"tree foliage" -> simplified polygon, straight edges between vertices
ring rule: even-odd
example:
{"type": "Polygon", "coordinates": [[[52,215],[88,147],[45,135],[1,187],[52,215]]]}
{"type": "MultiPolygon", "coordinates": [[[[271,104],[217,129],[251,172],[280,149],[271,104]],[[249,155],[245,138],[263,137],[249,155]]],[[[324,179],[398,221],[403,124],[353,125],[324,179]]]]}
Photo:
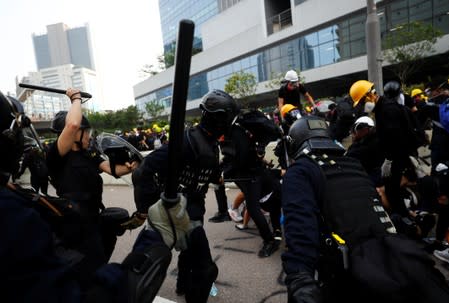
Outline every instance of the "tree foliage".
{"type": "Polygon", "coordinates": [[[398,77],[402,83],[406,83],[410,75],[416,72],[421,68],[424,58],[435,52],[434,46],[438,38],[442,36],[442,32],[439,30],[434,28],[431,24],[419,22],[413,22],[399,25],[393,30],[390,30],[384,41],[384,49],[383,53],[384,59],[393,65],[393,71],[398,77]]]}
{"type": "Polygon", "coordinates": [[[164,110],[164,106],[163,105],[158,103],[157,100],[152,100],[145,104],[145,108],[146,112],[152,120],[159,118],[161,114],[164,110]]]}
{"type": "Polygon", "coordinates": [[[148,64],[144,65],[140,71],[142,77],[154,76],[155,75],[166,69],[165,58],[164,60],[164,55],[161,55],[157,57],[157,65],[152,64],[148,64]]]}
{"type": "Polygon", "coordinates": [[[142,116],[138,111],[136,106],[130,106],[125,109],[122,109],[114,112],[110,112],[102,113],[98,112],[88,113],[87,117],[92,127],[100,131],[111,131],[116,129],[125,130],[133,129],[142,122],[142,116]]]}
{"type": "Polygon", "coordinates": [[[227,79],[224,90],[236,99],[240,101],[243,108],[248,108],[251,101],[251,97],[255,95],[256,90],[257,86],[256,77],[252,73],[248,73],[243,71],[241,71],[231,75],[231,77],[227,79]]]}

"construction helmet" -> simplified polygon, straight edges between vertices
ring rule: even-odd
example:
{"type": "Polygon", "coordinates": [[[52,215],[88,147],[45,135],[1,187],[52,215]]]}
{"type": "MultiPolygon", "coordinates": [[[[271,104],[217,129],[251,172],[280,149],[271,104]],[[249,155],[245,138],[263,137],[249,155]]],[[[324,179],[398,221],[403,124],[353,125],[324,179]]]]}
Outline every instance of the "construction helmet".
{"type": "Polygon", "coordinates": [[[424,95],[423,91],[421,89],[417,88],[413,89],[411,92],[411,96],[412,98],[419,95],[424,95]]]}
{"type": "Polygon", "coordinates": [[[281,109],[281,115],[285,122],[288,126],[292,125],[294,122],[300,118],[301,118],[301,114],[299,110],[296,106],[289,104],[285,104],[281,109]]]}
{"type": "MultiPolygon", "coordinates": [[[[65,126],[66,121],[66,117],[68,113],[67,111],[59,111],[55,116],[51,123],[51,130],[56,133],[59,134],[62,132],[65,126]]],[[[84,129],[89,129],[92,127],[91,126],[87,118],[83,115],[79,129],[83,130],[84,129]]]]}
{"type": "Polygon", "coordinates": [[[355,132],[366,127],[371,128],[375,126],[373,119],[367,116],[362,116],[355,121],[351,128],[351,132],[355,132]]]}
{"type": "Polygon", "coordinates": [[[353,101],[353,106],[355,107],[358,103],[360,101],[365,97],[366,97],[368,93],[372,92],[374,88],[374,83],[371,82],[366,80],[359,80],[352,84],[349,93],[353,101]]]}
{"type": "Polygon", "coordinates": [[[293,82],[297,82],[299,80],[298,75],[295,70],[290,70],[286,72],[284,79],[286,81],[293,82]]]}
{"type": "Polygon", "coordinates": [[[282,118],[285,118],[286,114],[290,112],[291,110],[296,109],[297,109],[297,107],[291,104],[286,104],[282,106],[281,110],[281,114],[282,118]]]}

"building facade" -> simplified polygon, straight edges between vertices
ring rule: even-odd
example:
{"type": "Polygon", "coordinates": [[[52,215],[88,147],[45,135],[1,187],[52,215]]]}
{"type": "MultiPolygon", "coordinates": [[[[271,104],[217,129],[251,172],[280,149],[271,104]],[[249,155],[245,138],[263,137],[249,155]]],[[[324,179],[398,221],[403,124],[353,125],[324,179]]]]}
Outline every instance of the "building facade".
{"type": "Polygon", "coordinates": [[[37,66],[38,70],[62,65],[71,64],[95,70],[94,60],[92,54],[92,47],[88,25],[71,29],[66,25],[62,23],[47,25],[47,33],[41,35],[33,34],[32,36],[37,66]]]}
{"type": "MultiPolygon", "coordinates": [[[[252,73],[258,81],[257,94],[261,106],[276,105],[276,89],[269,86],[270,80],[278,77],[290,69],[299,69],[306,82],[307,88],[315,98],[345,95],[353,81],[367,78],[366,36],[365,32],[367,12],[366,0],[345,0],[345,5],[333,0],[290,0],[194,1],[184,0],[175,2],[177,6],[185,7],[200,2],[217,5],[207,20],[201,23],[200,35],[196,36],[201,38],[201,51],[192,57],[191,72],[188,95],[187,114],[197,114],[201,97],[210,89],[224,89],[226,81],[233,73],[241,71],[252,73]],[[224,2],[233,4],[223,10],[218,9],[224,2]]],[[[429,58],[436,61],[429,65],[422,73],[433,74],[441,66],[438,62],[447,62],[449,47],[449,2],[445,0],[387,0],[376,1],[382,39],[401,24],[417,21],[426,22],[443,31],[444,35],[435,45],[436,53],[429,58]]],[[[145,112],[145,104],[154,100],[166,106],[165,115],[170,112],[174,68],[170,67],[166,71],[149,78],[134,86],[135,103],[140,111],[145,112]]],[[[168,33],[169,23],[171,32],[176,32],[179,19],[163,12],[163,5],[171,1],[160,0],[162,30],[164,35],[168,33]]],[[[388,75],[388,63],[383,61],[384,73],[388,75]]]]}
{"type": "MultiPolygon", "coordinates": [[[[30,72],[27,77],[22,78],[19,82],[59,89],[64,89],[68,87],[76,88],[88,92],[93,96],[90,101],[83,104],[83,108],[90,111],[100,111],[102,108],[101,104],[102,100],[102,92],[98,83],[96,72],[87,68],[71,64],[67,64],[54,67],[46,68],[40,70],[36,72],[30,72]]],[[[58,111],[63,110],[67,110],[70,104],[69,100],[65,95],[61,95],[40,91],[21,88],[17,86],[17,91],[16,93],[20,101],[25,101],[25,113],[36,121],[39,120],[51,120],[58,111]]]]}

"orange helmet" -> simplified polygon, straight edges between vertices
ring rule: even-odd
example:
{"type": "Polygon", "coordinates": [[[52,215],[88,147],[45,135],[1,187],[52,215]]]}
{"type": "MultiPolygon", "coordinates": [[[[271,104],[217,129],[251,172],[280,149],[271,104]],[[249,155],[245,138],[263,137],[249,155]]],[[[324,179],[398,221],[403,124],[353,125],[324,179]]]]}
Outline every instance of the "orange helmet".
{"type": "Polygon", "coordinates": [[[286,114],[288,114],[291,110],[296,109],[297,109],[297,107],[291,104],[286,104],[282,106],[281,110],[281,114],[282,118],[285,118],[286,114]]]}
{"type": "Polygon", "coordinates": [[[352,84],[349,93],[353,101],[353,106],[355,107],[358,103],[361,100],[369,93],[371,92],[375,84],[371,82],[366,80],[359,80],[352,84]]]}

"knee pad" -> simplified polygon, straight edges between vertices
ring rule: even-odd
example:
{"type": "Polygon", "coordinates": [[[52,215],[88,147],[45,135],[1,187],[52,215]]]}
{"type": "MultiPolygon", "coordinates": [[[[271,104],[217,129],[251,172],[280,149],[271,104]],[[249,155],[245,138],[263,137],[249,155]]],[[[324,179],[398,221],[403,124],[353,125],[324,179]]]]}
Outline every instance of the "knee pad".
{"type": "Polygon", "coordinates": [[[137,303],[152,302],[159,290],[166,276],[166,272],[171,260],[172,256],[170,249],[165,245],[161,244],[150,247],[144,251],[136,251],[129,254],[122,263],[122,266],[127,269],[128,276],[129,302],[137,303]]]}

